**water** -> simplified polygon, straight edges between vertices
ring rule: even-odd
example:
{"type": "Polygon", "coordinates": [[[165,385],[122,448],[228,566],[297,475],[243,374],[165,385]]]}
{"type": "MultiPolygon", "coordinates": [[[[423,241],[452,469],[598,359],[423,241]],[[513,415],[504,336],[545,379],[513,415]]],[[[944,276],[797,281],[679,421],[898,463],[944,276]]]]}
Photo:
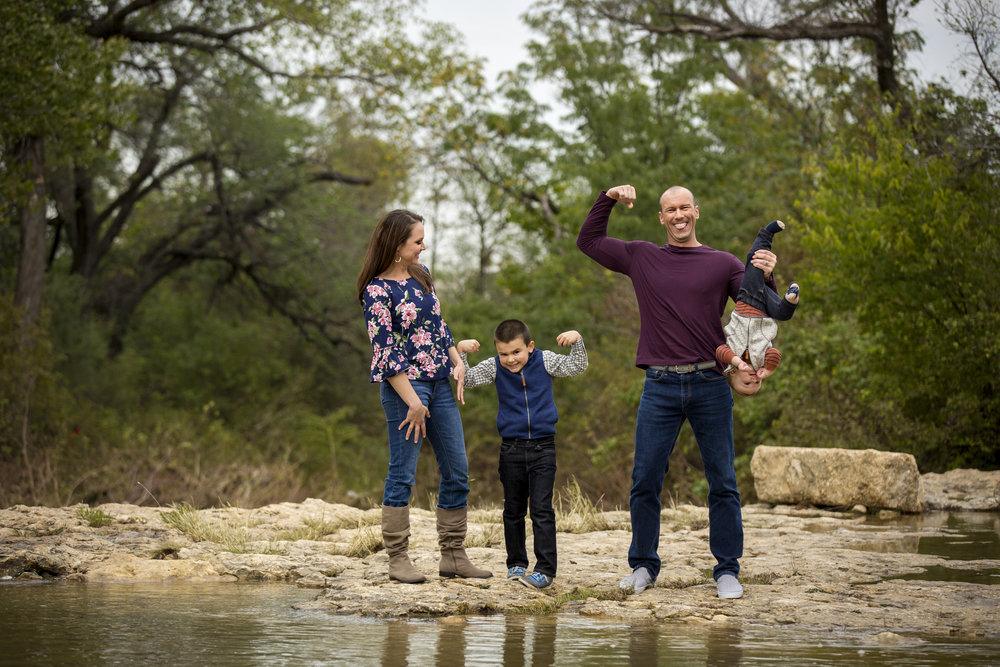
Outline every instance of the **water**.
{"type": "Polygon", "coordinates": [[[497,665],[527,667],[566,665],[933,665],[994,665],[1000,663],[1000,640],[981,641],[905,638],[902,645],[883,646],[871,637],[851,633],[715,623],[703,625],[678,624],[630,625],[623,621],[602,621],[571,615],[388,620],[337,616],[293,609],[294,604],[314,598],[317,592],[285,584],[213,584],[178,582],[162,584],[94,584],[50,582],[1,584],[0,592],[0,665],[134,665],[264,665],[425,666],[497,665]]]}
{"type": "MultiPolygon", "coordinates": [[[[563,665],[863,665],[1000,665],[1000,640],[904,637],[898,645],[881,645],[875,637],[856,632],[716,623],[700,625],[673,623],[631,625],[623,620],[598,620],[569,614],[541,617],[510,616],[392,620],[337,616],[292,608],[298,603],[312,600],[318,592],[286,584],[166,583],[96,584],[50,581],[0,583],[0,665],[111,665],[143,663],[150,665],[278,665],[423,666],[496,665],[528,667],[563,665]]],[[[879,519],[868,517],[850,528],[859,549],[931,554],[958,561],[1000,558],[1000,516],[996,513],[934,513],[879,519]]],[[[1000,584],[1000,572],[936,566],[904,578],[1000,584]]],[[[815,529],[830,530],[828,522],[815,529]]]]}
{"type": "MultiPolygon", "coordinates": [[[[1000,514],[993,512],[932,512],[923,514],[911,514],[882,519],[868,517],[856,529],[857,541],[851,546],[860,550],[884,552],[909,553],[938,556],[945,559],[957,561],[993,560],[1000,559],[1000,514]],[[879,533],[866,538],[865,527],[879,528],[879,533]],[[895,537],[888,539],[883,531],[887,526],[894,529],[895,537]]],[[[1000,568],[973,569],[940,565],[925,568],[920,572],[896,576],[889,579],[959,582],[993,585],[1000,585],[1000,568]]]]}

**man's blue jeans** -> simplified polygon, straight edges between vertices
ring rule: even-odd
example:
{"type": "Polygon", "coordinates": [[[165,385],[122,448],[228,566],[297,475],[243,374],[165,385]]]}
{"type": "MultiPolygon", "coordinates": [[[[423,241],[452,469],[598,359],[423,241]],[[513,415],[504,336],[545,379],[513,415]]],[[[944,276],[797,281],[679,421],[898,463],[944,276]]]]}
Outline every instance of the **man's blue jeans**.
{"type": "Polygon", "coordinates": [[[724,573],[738,574],[743,545],[741,506],[735,475],[732,411],[733,400],[730,388],[724,376],[713,370],[684,374],[648,369],[637,417],[630,508],[633,535],[629,553],[629,563],[633,570],[640,566],[647,568],[655,580],[661,567],[657,551],[660,533],[660,496],[664,477],[669,469],[669,458],[684,420],[690,421],[700,451],[709,488],[710,549],[717,561],[713,574],[716,579],[724,573]]]}
{"type": "MultiPolygon", "coordinates": [[[[463,428],[458,407],[448,378],[430,381],[410,381],[421,401],[429,410],[430,418],[426,420],[427,438],[433,448],[440,474],[437,506],[446,510],[459,509],[466,506],[469,491],[468,468],[463,428]]],[[[398,430],[409,409],[387,380],[380,384],[381,401],[386,415],[390,456],[389,467],[382,500],[384,506],[403,507],[408,505],[415,480],[418,456],[423,439],[414,443],[412,432],[409,440],[405,439],[406,429],[398,430]]]]}

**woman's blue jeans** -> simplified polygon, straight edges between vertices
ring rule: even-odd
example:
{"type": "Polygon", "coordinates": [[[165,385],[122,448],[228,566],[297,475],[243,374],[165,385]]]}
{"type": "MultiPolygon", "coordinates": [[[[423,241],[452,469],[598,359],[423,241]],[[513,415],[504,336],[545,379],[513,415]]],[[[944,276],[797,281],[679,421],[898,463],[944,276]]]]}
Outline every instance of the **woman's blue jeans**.
{"type": "Polygon", "coordinates": [[[717,560],[713,575],[716,579],[724,573],[738,574],[743,547],[743,535],[740,498],[735,476],[732,411],[733,401],[731,390],[724,376],[713,370],[683,374],[647,369],[643,392],[638,409],[630,502],[632,540],[629,552],[629,563],[633,570],[641,566],[647,568],[655,580],[661,565],[657,551],[660,533],[661,490],[664,478],[669,468],[669,458],[684,420],[690,421],[700,452],[709,489],[710,550],[717,560]]]}
{"type": "MultiPolygon", "coordinates": [[[[423,404],[428,408],[430,416],[426,421],[426,439],[430,442],[436,458],[440,474],[437,506],[448,511],[466,507],[469,490],[468,467],[463,428],[458,407],[448,378],[430,381],[411,380],[411,384],[423,404]]],[[[403,507],[408,505],[415,482],[418,456],[424,438],[414,442],[412,432],[409,440],[405,439],[406,429],[398,430],[409,409],[388,381],[383,381],[380,386],[381,401],[386,415],[390,456],[389,466],[382,501],[384,506],[403,507]]]]}

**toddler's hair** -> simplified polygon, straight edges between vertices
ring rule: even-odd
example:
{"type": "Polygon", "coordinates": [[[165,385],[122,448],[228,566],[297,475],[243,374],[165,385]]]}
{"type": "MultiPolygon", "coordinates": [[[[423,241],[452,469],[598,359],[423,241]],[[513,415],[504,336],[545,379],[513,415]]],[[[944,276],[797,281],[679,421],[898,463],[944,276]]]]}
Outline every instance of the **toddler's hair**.
{"type": "Polygon", "coordinates": [[[509,343],[521,337],[526,344],[532,341],[531,334],[528,327],[523,321],[515,319],[509,319],[500,323],[496,328],[494,334],[494,341],[497,342],[509,343]]]}

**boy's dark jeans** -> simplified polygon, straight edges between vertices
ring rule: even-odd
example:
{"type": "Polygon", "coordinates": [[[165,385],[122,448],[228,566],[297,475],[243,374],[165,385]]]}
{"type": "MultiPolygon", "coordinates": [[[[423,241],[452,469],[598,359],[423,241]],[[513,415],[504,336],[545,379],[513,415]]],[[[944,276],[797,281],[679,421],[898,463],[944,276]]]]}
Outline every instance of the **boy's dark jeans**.
{"type": "Polygon", "coordinates": [[[552,503],[556,466],[554,437],[533,439],[502,439],[498,470],[504,493],[503,519],[508,568],[519,566],[527,568],[528,564],[525,542],[525,513],[530,510],[533,532],[534,553],[536,558],[534,571],[554,577],[557,569],[557,556],[555,515],[552,503]]]}

